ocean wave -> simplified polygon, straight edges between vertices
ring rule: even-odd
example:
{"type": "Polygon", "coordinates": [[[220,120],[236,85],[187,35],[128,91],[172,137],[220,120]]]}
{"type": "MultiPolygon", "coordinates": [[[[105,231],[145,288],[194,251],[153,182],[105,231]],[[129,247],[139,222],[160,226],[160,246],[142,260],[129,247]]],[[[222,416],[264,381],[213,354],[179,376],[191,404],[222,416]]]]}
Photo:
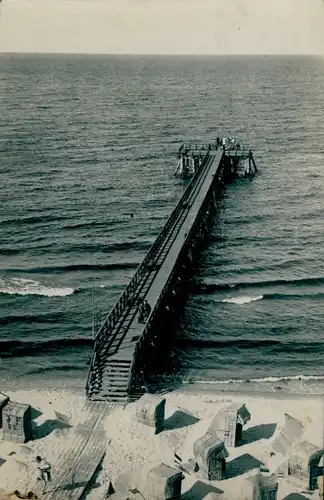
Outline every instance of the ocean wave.
{"type": "Polygon", "coordinates": [[[104,191],[108,191],[116,189],[113,185],[103,186],[104,185],[100,186],[94,186],[95,191],[99,191],[97,192],[104,191]]]}
{"type": "Polygon", "coordinates": [[[261,300],[263,299],[263,295],[258,295],[260,296],[251,296],[253,297],[245,296],[241,296],[223,299],[219,301],[221,302],[226,303],[232,303],[236,304],[241,305],[247,304],[252,302],[261,300]]]}
{"type": "Polygon", "coordinates": [[[211,282],[211,280],[207,278],[203,279],[198,285],[198,289],[199,289],[204,293],[212,293],[218,291],[233,289],[256,288],[263,288],[277,286],[289,286],[300,287],[305,286],[324,285],[324,277],[304,277],[306,278],[286,279],[280,279],[250,282],[217,283],[211,282]]]}
{"type": "Polygon", "coordinates": [[[324,292],[318,292],[316,293],[306,293],[298,294],[294,293],[288,294],[282,293],[264,294],[263,298],[265,299],[272,300],[294,300],[315,299],[323,299],[324,297],[324,292]]]}
{"type": "Polygon", "coordinates": [[[33,341],[11,340],[0,341],[0,357],[5,358],[14,357],[35,356],[39,356],[40,351],[42,354],[53,353],[53,351],[60,351],[71,348],[75,349],[80,347],[84,348],[85,347],[91,348],[93,342],[91,338],[85,337],[72,337],[68,338],[59,338],[40,341],[33,341]]]}
{"type": "Polygon", "coordinates": [[[55,312],[48,312],[44,313],[40,312],[37,314],[11,314],[1,317],[0,318],[0,326],[12,325],[14,323],[47,323],[60,322],[66,318],[66,312],[60,311],[55,312]]]}
{"type": "Polygon", "coordinates": [[[237,215],[233,215],[229,218],[223,220],[223,224],[228,225],[234,225],[236,226],[240,224],[248,224],[259,223],[265,220],[274,219],[275,219],[275,214],[273,213],[260,213],[258,214],[250,214],[247,216],[242,216],[241,214],[237,215]]]}
{"type": "Polygon", "coordinates": [[[26,273],[31,274],[54,273],[52,274],[79,271],[89,271],[112,270],[134,269],[139,266],[139,262],[119,262],[121,263],[101,264],[72,264],[52,266],[48,266],[27,268],[7,268],[5,271],[8,273],[26,273]]]}
{"type": "MultiPolygon", "coordinates": [[[[282,342],[278,340],[270,339],[261,340],[263,339],[252,340],[246,339],[219,340],[208,340],[189,338],[177,338],[176,342],[176,346],[181,348],[214,349],[226,348],[247,349],[260,349],[269,348],[274,352],[307,352],[305,351],[319,352],[323,349],[324,343],[316,342],[282,342]]],[[[46,340],[25,341],[21,340],[6,340],[0,341],[0,356],[4,358],[13,357],[34,356],[38,356],[41,351],[42,354],[51,353],[58,350],[62,352],[66,349],[76,349],[82,347],[92,348],[93,342],[92,337],[71,337],[65,338],[58,338],[46,340]]]]}
{"type": "Polygon", "coordinates": [[[291,381],[319,381],[324,380],[324,375],[307,375],[299,374],[292,376],[274,376],[259,378],[235,379],[235,378],[224,380],[216,380],[208,379],[204,380],[189,378],[191,379],[181,381],[184,384],[205,384],[211,385],[232,384],[234,383],[239,384],[243,384],[247,382],[255,382],[259,383],[266,382],[276,382],[291,381]]]}
{"type": "Polygon", "coordinates": [[[279,340],[267,339],[261,339],[255,340],[243,339],[221,340],[209,340],[196,338],[178,337],[177,336],[176,341],[177,346],[186,347],[186,348],[190,347],[206,349],[207,348],[211,349],[226,348],[234,347],[243,349],[246,348],[253,348],[272,347],[279,346],[283,343],[279,340]]]}
{"type": "Polygon", "coordinates": [[[49,373],[66,372],[84,371],[85,370],[85,366],[84,365],[80,366],[80,364],[73,364],[69,363],[71,364],[60,365],[56,365],[32,369],[26,372],[26,375],[45,375],[49,373]]]}
{"type": "Polygon", "coordinates": [[[82,252],[97,253],[110,253],[128,251],[147,251],[153,243],[155,239],[149,239],[142,241],[144,240],[125,241],[110,243],[102,244],[104,243],[81,243],[73,245],[66,245],[60,249],[60,248],[55,249],[55,253],[60,253],[61,250],[65,254],[72,253],[82,251],[82,252]]]}
{"type": "Polygon", "coordinates": [[[138,240],[131,241],[125,241],[109,243],[95,243],[81,242],[77,244],[67,244],[62,241],[62,246],[53,245],[52,241],[49,241],[45,244],[35,245],[27,244],[24,246],[4,247],[0,248],[0,255],[12,255],[23,254],[26,252],[31,252],[34,254],[44,253],[57,255],[62,254],[66,255],[72,253],[80,252],[95,253],[95,254],[102,253],[113,253],[129,251],[135,252],[140,251],[144,254],[150,247],[153,243],[155,239],[138,240]]]}
{"type": "MultiPolygon", "coordinates": [[[[74,222],[72,219],[66,223],[60,224],[60,230],[68,230],[70,231],[75,230],[79,231],[81,229],[93,229],[93,228],[105,230],[109,227],[116,225],[119,225],[126,220],[126,217],[123,219],[115,217],[117,218],[114,220],[89,220],[79,219],[74,222]]],[[[130,218],[128,216],[127,220],[130,218]]]]}
{"type": "Polygon", "coordinates": [[[235,338],[225,339],[221,337],[219,340],[215,339],[205,339],[182,337],[177,337],[175,347],[188,350],[191,349],[199,349],[202,351],[208,349],[218,351],[216,350],[222,349],[230,351],[241,351],[251,349],[257,350],[261,353],[266,353],[271,355],[289,352],[291,354],[316,354],[318,355],[324,351],[324,341],[310,341],[306,340],[300,341],[285,341],[273,339],[267,339],[255,338],[251,339],[235,338]]]}
{"type": "Polygon", "coordinates": [[[232,297],[215,300],[217,302],[233,304],[242,305],[247,304],[264,299],[265,300],[298,300],[313,299],[311,300],[321,299],[321,301],[324,297],[324,292],[320,292],[316,293],[294,294],[277,293],[252,296],[242,296],[232,297]]]}
{"type": "Polygon", "coordinates": [[[64,220],[72,219],[73,217],[66,215],[61,215],[55,214],[53,215],[44,215],[30,216],[18,218],[13,218],[7,219],[0,221],[0,224],[4,226],[13,224],[17,225],[26,224],[34,224],[38,223],[43,225],[47,223],[54,222],[58,222],[64,220]]]}
{"type": "Polygon", "coordinates": [[[74,289],[69,287],[58,287],[50,286],[43,284],[38,281],[29,279],[19,278],[4,279],[0,278],[0,294],[19,295],[37,295],[51,297],[62,297],[70,295],[74,293],[74,289]]]}
{"type": "Polygon", "coordinates": [[[93,228],[101,229],[105,229],[115,226],[119,226],[125,223],[129,223],[133,224],[144,219],[151,222],[155,222],[157,221],[161,223],[165,221],[165,215],[160,215],[156,213],[146,213],[145,215],[136,213],[136,218],[134,219],[131,217],[134,213],[129,205],[128,207],[125,207],[125,212],[121,215],[114,214],[114,217],[107,217],[103,220],[98,219],[94,220],[84,220],[84,218],[72,219],[65,223],[60,224],[60,229],[75,230],[93,228]]]}

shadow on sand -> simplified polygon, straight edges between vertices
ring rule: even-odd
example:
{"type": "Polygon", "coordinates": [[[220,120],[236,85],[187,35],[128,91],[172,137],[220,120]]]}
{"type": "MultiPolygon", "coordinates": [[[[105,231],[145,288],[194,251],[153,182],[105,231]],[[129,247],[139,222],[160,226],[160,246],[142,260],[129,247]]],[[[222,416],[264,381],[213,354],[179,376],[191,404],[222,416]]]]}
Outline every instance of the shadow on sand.
{"type": "Polygon", "coordinates": [[[72,426],[67,423],[54,419],[49,419],[42,423],[41,425],[33,427],[32,433],[33,435],[33,439],[35,440],[43,438],[47,436],[56,430],[61,430],[71,428],[72,426]]]}
{"type": "MultiPolygon", "coordinates": [[[[72,491],[75,489],[84,488],[88,485],[88,481],[80,481],[74,483],[72,482],[69,484],[59,486],[59,487],[56,491],[60,492],[61,491],[72,491]]],[[[92,484],[92,488],[95,488],[101,486],[97,484],[92,484]]]]}
{"type": "Polygon", "coordinates": [[[34,420],[41,416],[42,415],[44,414],[39,410],[33,407],[31,407],[31,419],[34,420]]]}
{"type": "Polygon", "coordinates": [[[244,454],[236,458],[229,462],[228,461],[226,472],[226,478],[233,478],[244,474],[263,465],[259,460],[252,456],[248,454],[244,454]]]}
{"type": "Polygon", "coordinates": [[[298,493],[292,493],[288,495],[282,500],[307,500],[307,497],[298,493]]]}
{"type": "Polygon", "coordinates": [[[181,500],[200,500],[202,499],[210,493],[222,494],[224,492],[223,491],[213,486],[202,481],[198,480],[190,489],[181,496],[181,500]]]}
{"type": "Polygon", "coordinates": [[[268,424],[263,424],[248,428],[243,433],[242,438],[238,444],[238,446],[242,446],[248,444],[258,441],[262,439],[268,439],[272,437],[276,429],[277,423],[270,423],[268,424]]]}
{"type": "Polygon", "coordinates": [[[164,429],[167,430],[179,429],[185,427],[187,427],[196,423],[200,420],[196,417],[182,410],[177,410],[174,414],[165,420],[164,425],[164,429]]]}

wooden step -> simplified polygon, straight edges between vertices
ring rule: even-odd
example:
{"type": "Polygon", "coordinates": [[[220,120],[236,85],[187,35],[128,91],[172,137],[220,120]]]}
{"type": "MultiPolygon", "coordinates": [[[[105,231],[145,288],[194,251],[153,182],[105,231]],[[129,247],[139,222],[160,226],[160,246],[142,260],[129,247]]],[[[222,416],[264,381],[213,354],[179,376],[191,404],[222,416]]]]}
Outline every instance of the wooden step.
{"type": "Polygon", "coordinates": [[[112,373],[119,373],[123,375],[127,373],[131,370],[131,365],[127,366],[123,366],[119,367],[114,365],[112,366],[109,364],[108,364],[103,368],[102,372],[106,371],[110,371],[112,373]]]}
{"type": "Polygon", "coordinates": [[[99,366],[102,366],[102,364],[112,363],[110,364],[115,365],[127,366],[132,363],[132,359],[125,361],[119,361],[118,358],[116,360],[115,355],[112,356],[107,356],[102,359],[99,366]]]}
{"type": "Polygon", "coordinates": [[[118,369],[123,371],[127,370],[131,367],[131,363],[127,364],[123,363],[121,364],[115,363],[111,363],[108,359],[104,367],[108,367],[114,370],[118,369]]]}
{"type": "Polygon", "coordinates": [[[114,379],[118,379],[119,378],[125,380],[123,379],[128,379],[130,371],[129,369],[127,372],[125,371],[120,372],[116,370],[117,371],[112,371],[108,369],[104,369],[101,378],[105,376],[106,377],[110,377],[114,379]]]}
{"type": "Polygon", "coordinates": [[[127,394],[123,395],[119,394],[106,393],[102,393],[100,396],[104,399],[101,400],[104,400],[114,402],[122,402],[124,403],[128,401],[128,397],[127,394]]]}
{"type": "Polygon", "coordinates": [[[101,391],[105,391],[107,389],[110,391],[123,392],[127,392],[127,390],[128,384],[118,384],[120,385],[114,384],[110,384],[108,381],[104,383],[101,388],[101,391]]]}
{"type": "Polygon", "coordinates": [[[94,402],[94,401],[101,402],[107,401],[107,398],[103,397],[101,394],[95,393],[90,396],[89,395],[90,400],[94,402]]]}
{"type": "Polygon", "coordinates": [[[106,371],[108,370],[112,372],[113,373],[120,373],[124,375],[124,374],[129,372],[131,369],[131,365],[128,366],[124,365],[120,366],[112,365],[109,363],[108,363],[103,367],[102,371],[106,371]]]}
{"type": "Polygon", "coordinates": [[[108,401],[115,404],[119,406],[121,406],[125,407],[125,404],[126,406],[128,402],[127,398],[122,399],[118,400],[120,399],[113,399],[111,398],[107,399],[107,398],[103,400],[108,401]]]}
{"type": "Polygon", "coordinates": [[[128,395],[128,401],[131,402],[135,402],[137,401],[143,396],[144,392],[143,393],[139,393],[135,395],[134,394],[130,395],[128,395]]]}
{"type": "Polygon", "coordinates": [[[110,380],[113,382],[125,382],[129,380],[129,374],[118,374],[117,372],[112,374],[109,372],[104,372],[101,380],[110,380]]]}
{"type": "Polygon", "coordinates": [[[102,382],[104,381],[108,381],[113,384],[114,383],[128,383],[129,378],[127,377],[120,379],[113,377],[112,378],[109,374],[105,374],[102,378],[102,382]]]}
{"type": "Polygon", "coordinates": [[[119,388],[120,387],[128,387],[128,380],[118,381],[113,380],[106,377],[102,380],[101,388],[106,387],[106,386],[119,388]]]}
{"type": "Polygon", "coordinates": [[[121,386],[125,387],[128,386],[128,380],[120,381],[116,381],[107,377],[106,377],[102,380],[102,384],[101,387],[108,386],[120,387],[121,386]]]}
{"type": "Polygon", "coordinates": [[[109,381],[102,385],[101,392],[115,392],[119,394],[120,393],[127,393],[127,386],[126,384],[120,385],[113,385],[109,384],[109,381]]]}
{"type": "Polygon", "coordinates": [[[128,396],[126,393],[122,394],[118,393],[114,393],[102,392],[99,397],[103,397],[106,401],[112,402],[119,401],[128,401],[128,396]]]}
{"type": "Polygon", "coordinates": [[[130,360],[126,362],[121,361],[112,359],[108,357],[108,358],[104,360],[101,364],[101,366],[103,365],[107,366],[108,365],[114,367],[112,366],[117,366],[121,368],[128,368],[132,363],[132,361],[130,360]]]}
{"type": "Polygon", "coordinates": [[[109,368],[114,371],[119,370],[124,372],[129,370],[131,366],[131,364],[125,365],[127,364],[116,365],[118,364],[112,364],[109,362],[107,362],[105,366],[102,368],[109,368]]]}
{"type": "Polygon", "coordinates": [[[120,378],[116,377],[112,377],[108,374],[104,374],[103,378],[102,376],[102,381],[110,381],[110,383],[128,383],[129,377],[120,378]]]}
{"type": "Polygon", "coordinates": [[[123,398],[124,399],[114,399],[108,398],[100,394],[101,395],[94,395],[91,399],[92,402],[105,402],[109,401],[109,402],[114,404],[114,406],[120,406],[125,405],[126,402],[127,404],[127,399],[123,398]]]}
{"type": "Polygon", "coordinates": [[[101,393],[109,394],[126,395],[127,395],[127,388],[126,386],[122,387],[114,387],[107,384],[108,385],[103,386],[101,390],[101,393]]]}
{"type": "Polygon", "coordinates": [[[132,357],[131,359],[127,358],[117,357],[119,358],[111,358],[109,361],[113,363],[130,364],[132,363],[132,357]]]}
{"type": "Polygon", "coordinates": [[[128,377],[129,372],[130,374],[130,369],[126,370],[121,370],[115,369],[117,370],[113,370],[109,367],[107,367],[103,369],[102,376],[104,375],[115,376],[128,377]]]}
{"type": "Polygon", "coordinates": [[[104,372],[102,379],[109,379],[113,381],[119,382],[123,382],[128,381],[129,377],[128,374],[124,376],[123,376],[116,374],[117,375],[113,374],[112,376],[112,374],[108,372],[104,372]]]}

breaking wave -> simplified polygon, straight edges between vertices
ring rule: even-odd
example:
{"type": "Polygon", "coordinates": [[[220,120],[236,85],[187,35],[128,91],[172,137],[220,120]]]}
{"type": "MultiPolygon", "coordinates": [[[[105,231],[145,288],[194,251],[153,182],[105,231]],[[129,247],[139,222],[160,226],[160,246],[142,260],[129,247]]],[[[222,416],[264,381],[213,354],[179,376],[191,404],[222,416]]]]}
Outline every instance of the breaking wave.
{"type": "Polygon", "coordinates": [[[241,305],[247,304],[256,301],[261,300],[263,299],[263,295],[259,295],[259,296],[252,297],[246,296],[241,296],[223,299],[219,302],[228,303],[232,303],[236,304],[241,305]]]}
{"type": "Polygon", "coordinates": [[[247,304],[264,299],[267,300],[304,300],[305,298],[312,299],[324,299],[324,292],[317,293],[293,294],[276,293],[252,296],[240,296],[224,298],[217,300],[216,298],[215,301],[217,302],[233,304],[242,305],[247,304]]]}
{"type": "Polygon", "coordinates": [[[324,375],[309,375],[297,374],[299,375],[278,377],[273,376],[261,378],[236,379],[218,380],[210,380],[212,379],[205,380],[193,379],[187,380],[183,380],[182,384],[207,384],[211,385],[230,384],[234,383],[239,384],[243,384],[247,382],[273,382],[296,381],[300,380],[307,381],[324,381],[324,375]]]}
{"type": "Polygon", "coordinates": [[[4,279],[0,278],[0,294],[19,295],[37,295],[51,297],[62,297],[70,295],[74,293],[74,289],[69,287],[58,287],[50,286],[43,284],[38,281],[30,279],[20,278],[16,278],[4,279]]]}

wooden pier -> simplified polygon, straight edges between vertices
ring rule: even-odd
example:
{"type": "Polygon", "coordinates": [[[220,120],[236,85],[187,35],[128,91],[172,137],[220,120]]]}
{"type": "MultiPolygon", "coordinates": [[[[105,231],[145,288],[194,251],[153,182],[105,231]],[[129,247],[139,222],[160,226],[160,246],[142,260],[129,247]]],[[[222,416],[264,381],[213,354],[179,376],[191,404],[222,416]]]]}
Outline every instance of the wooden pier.
{"type": "MultiPolygon", "coordinates": [[[[37,476],[35,473],[33,484],[28,484],[28,491],[33,491],[37,496],[43,500],[61,500],[63,499],[76,500],[83,498],[85,493],[93,481],[94,476],[100,465],[106,452],[107,446],[106,438],[104,428],[104,422],[108,415],[116,408],[116,404],[105,402],[94,402],[88,401],[83,408],[83,413],[88,416],[84,423],[68,429],[65,432],[69,433],[69,446],[63,448],[55,463],[52,464],[52,475],[54,477],[43,494],[43,483],[35,481],[37,476]]],[[[23,482],[18,489],[22,491],[26,490],[26,486],[23,482]]]]}
{"type": "MultiPolygon", "coordinates": [[[[96,333],[94,343],[86,389],[87,397],[92,400],[103,401],[107,400],[123,403],[127,402],[132,395],[140,392],[145,380],[146,359],[156,353],[156,346],[160,340],[157,325],[163,323],[163,318],[172,312],[172,307],[184,269],[191,265],[198,241],[204,234],[207,220],[215,206],[215,193],[238,176],[242,169],[242,161],[245,161],[244,176],[251,176],[257,171],[252,152],[237,148],[227,150],[219,144],[212,144],[202,148],[190,147],[194,151],[199,151],[200,159],[192,173],[192,177],[182,197],[170,216],[167,222],[133,277],[106,319],[96,333]]],[[[190,148],[184,151],[190,154],[190,148]]]]}

